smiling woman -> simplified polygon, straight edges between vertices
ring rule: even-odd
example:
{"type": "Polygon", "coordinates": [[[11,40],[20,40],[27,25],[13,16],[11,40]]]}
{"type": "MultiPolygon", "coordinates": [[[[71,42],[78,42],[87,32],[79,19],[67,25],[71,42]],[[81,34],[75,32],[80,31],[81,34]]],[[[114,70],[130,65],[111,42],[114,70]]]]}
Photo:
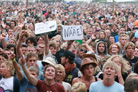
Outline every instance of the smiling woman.
{"type": "Polygon", "coordinates": [[[63,81],[64,78],[66,74],[65,71],[65,69],[61,64],[57,64],[56,66],[57,72],[56,81],[62,84],[67,92],[71,92],[71,85],[68,83],[63,81]]]}
{"type": "Polygon", "coordinates": [[[12,63],[12,61],[4,61],[6,62],[2,62],[0,66],[0,73],[2,77],[1,79],[0,77],[0,88],[3,88],[4,90],[4,92],[6,92],[8,90],[10,92],[10,91],[13,92],[19,92],[19,82],[17,78],[11,75],[15,74],[14,73],[14,69],[12,63]],[[16,79],[16,83],[15,81],[16,79]]]}

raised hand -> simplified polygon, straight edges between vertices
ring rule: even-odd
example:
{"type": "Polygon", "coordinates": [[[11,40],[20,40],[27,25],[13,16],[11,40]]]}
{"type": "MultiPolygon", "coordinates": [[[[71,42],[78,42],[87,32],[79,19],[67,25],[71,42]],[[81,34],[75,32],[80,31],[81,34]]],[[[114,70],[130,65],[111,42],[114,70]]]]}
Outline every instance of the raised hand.
{"type": "Polygon", "coordinates": [[[20,35],[19,41],[20,39],[21,41],[23,37],[26,33],[26,31],[22,31],[20,35]]]}
{"type": "Polygon", "coordinates": [[[4,21],[1,21],[2,27],[5,28],[6,28],[6,23],[5,25],[4,21]]]}
{"type": "Polygon", "coordinates": [[[1,47],[0,49],[0,54],[4,53],[3,52],[3,49],[1,47]]]}
{"type": "Polygon", "coordinates": [[[23,56],[22,54],[20,60],[19,58],[19,63],[22,65],[24,65],[26,61],[23,56]]]}
{"type": "Polygon", "coordinates": [[[15,55],[12,51],[11,54],[10,58],[11,60],[15,59],[15,55]]]}
{"type": "Polygon", "coordinates": [[[19,23],[18,25],[21,29],[24,25],[24,23],[19,23]]]}
{"type": "Polygon", "coordinates": [[[96,34],[95,33],[91,35],[91,39],[94,40],[96,39],[96,34]]]}
{"type": "Polygon", "coordinates": [[[5,39],[6,35],[4,33],[0,35],[0,40],[1,40],[5,39]]]}

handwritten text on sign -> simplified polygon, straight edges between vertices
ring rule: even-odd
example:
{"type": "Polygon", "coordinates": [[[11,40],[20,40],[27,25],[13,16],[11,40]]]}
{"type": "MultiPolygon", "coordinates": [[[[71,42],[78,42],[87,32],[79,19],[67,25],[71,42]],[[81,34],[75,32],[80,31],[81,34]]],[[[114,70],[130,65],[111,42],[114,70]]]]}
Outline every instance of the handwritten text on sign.
{"type": "Polygon", "coordinates": [[[38,23],[36,23],[35,26],[35,33],[36,35],[41,34],[42,34],[54,31],[57,29],[57,25],[56,21],[50,21],[43,23],[44,22],[38,23]]]}
{"type": "Polygon", "coordinates": [[[73,26],[63,26],[63,30],[62,35],[64,40],[82,40],[83,38],[83,27],[80,25],[75,25],[73,26]]]}

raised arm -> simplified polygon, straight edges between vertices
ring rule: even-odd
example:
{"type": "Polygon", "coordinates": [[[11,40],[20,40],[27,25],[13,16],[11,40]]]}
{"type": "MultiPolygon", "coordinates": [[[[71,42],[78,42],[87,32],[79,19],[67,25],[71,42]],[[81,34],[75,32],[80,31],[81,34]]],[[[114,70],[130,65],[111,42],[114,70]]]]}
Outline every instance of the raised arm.
{"type": "Polygon", "coordinates": [[[48,35],[46,35],[48,34],[44,35],[44,40],[45,44],[44,51],[45,55],[47,56],[49,52],[49,44],[48,35]]]}
{"type": "Polygon", "coordinates": [[[2,41],[3,48],[5,49],[7,45],[6,42],[5,38],[6,36],[3,32],[0,36],[0,41],[2,41]]]}
{"type": "Polygon", "coordinates": [[[68,50],[71,46],[74,41],[75,40],[71,40],[67,42],[67,46],[66,50],[68,50]]]}
{"type": "Polygon", "coordinates": [[[25,61],[26,62],[24,58],[23,59],[23,55],[20,56],[22,56],[20,60],[20,63],[25,74],[29,81],[32,85],[36,86],[38,82],[38,79],[33,76],[29,71],[25,65],[25,61]]]}
{"type": "Polygon", "coordinates": [[[94,34],[96,33],[92,34],[92,36],[84,43],[89,44],[92,42],[96,39],[96,34],[94,34]]]}
{"type": "Polygon", "coordinates": [[[18,60],[21,56],[21,50],[20,49],[22,44],[22,40],[24,33],[22,31],[21,36],[19,33],[19,38],[17,44],[16,51],[18,60]]]}
{"type": "Polygon", "coordinates": [[[90,48],[92,47],[87,44],[84,44],[84,45],[87,49],[89,51],[94,52],[92,48],[90,48]]]}
{"type": "Polygon", "coordinates": [[[118,70],[118,79],[120,84],[124,85],[124,81],[121,71],[121,65],[119,65],[118,70]]]}
{"type": "Polygon", "coordinates": [[[24,75],[23,75],[19,66],[15,59],[15,54],[11,54],[11,58],[12,62],[17,74],[19,80],[22,80],[24,77],[24,75]]]}

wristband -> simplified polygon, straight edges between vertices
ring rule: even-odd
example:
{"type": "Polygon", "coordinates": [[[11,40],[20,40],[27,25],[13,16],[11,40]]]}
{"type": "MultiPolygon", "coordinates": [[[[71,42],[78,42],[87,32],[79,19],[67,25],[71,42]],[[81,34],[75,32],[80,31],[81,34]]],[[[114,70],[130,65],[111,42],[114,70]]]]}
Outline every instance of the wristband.
{"type": "Polygon", "coordinates": [[[11,61],[15,62],[17,60],[15,58],[11,61]]]}

